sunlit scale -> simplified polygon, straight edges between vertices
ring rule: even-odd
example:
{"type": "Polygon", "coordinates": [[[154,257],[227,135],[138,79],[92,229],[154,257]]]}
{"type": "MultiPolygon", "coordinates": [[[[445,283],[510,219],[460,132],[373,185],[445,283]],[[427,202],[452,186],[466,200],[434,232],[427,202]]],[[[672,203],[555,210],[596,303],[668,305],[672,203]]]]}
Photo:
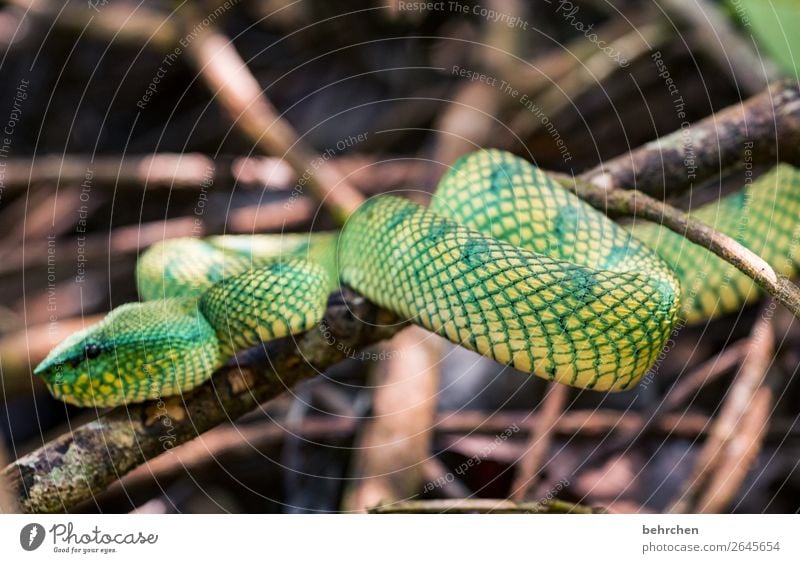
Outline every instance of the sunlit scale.
{"type": "MultiPolygon", "coordinates": [[[[442,180],[429,209],[396,197],[381,196],[368,202],[351,217],[341,234],[230,236],[165,241],[146,252],[137,265],[137,282],[143,302],[118,307],[100,323],[66,339],[36,369],[55,396],[73,404],[103,407],[175,395],[198,386],[236,352],[265,341],[308,330],[321,319],[329,292],[342,281],[375,302],[463,346],[526,372],[578,387],[613,391],[631,388],[651,368],[681,315],[690,323],[735,310],[758,295],[752,281],[709,252],[656,225],[639,222],[626,230],[563,189],[532,164],[507,153],[488,149],[462,158],[442,180]]],[[[800,172],[783,164],[741,192],[695,211],[696,216],[756,251],[784,275],[795,275],[798,265],[798,217],[800,213],[800,172]]]]}

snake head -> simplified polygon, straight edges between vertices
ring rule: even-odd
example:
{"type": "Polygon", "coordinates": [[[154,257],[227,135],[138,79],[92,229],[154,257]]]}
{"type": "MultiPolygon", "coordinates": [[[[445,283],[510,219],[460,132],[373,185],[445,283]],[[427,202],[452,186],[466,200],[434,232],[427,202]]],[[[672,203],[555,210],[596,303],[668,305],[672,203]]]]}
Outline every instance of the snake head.
{"type": "Polygon", "coordinates": [[[208,378],[219,363],[219,349],[214,331],[199,311],[195,299],[167,299],[151,302],[126,304],[112,311],[100,322],[70,336],[52,350],[34,371],[44,379],[51,393],[57,398],[74,405],[103,407],[136,402],[178,394],[198,385],[208,378]]]}

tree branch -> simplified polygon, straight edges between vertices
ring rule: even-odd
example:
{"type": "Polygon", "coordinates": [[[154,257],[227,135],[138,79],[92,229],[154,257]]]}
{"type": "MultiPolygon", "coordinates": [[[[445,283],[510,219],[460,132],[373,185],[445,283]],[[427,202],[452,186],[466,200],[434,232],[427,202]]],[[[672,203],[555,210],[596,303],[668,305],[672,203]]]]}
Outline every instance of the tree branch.
{"type": "Polygon", "coordinates": [[[745,149],[751,150],[752,165],[775,164],[778,160],[800,165],[800,83],[786,80],[773,83],[763,92],[742,103],[731,106],[700,121],[658,139],[630,152],[603,163],[581,175],[582,179],[606,189],[617,188],[635,189],[660,198],[687,190],[695,184],[731,168],[745,165],[745,149]]]}
{"type": "Polygon", "coordinates": [[[313,376],[363,347],[391,335],[402,327],[391,314],[381,310],[351,291],[344,288],[340,294],[333,294],[324,319],[317,328],[301,335],[271,341],[239,358],[239,365],[230,365],[218,370],[210,380],[196,389],[183,395],[116,408],[100,416],[96,420],[67,433],[11,464],[3,472],[25,512],[66,512],[79,503],[89,499],[138,465],[222,423],[235,419],[285,391],[299,381],[313,376]]]}

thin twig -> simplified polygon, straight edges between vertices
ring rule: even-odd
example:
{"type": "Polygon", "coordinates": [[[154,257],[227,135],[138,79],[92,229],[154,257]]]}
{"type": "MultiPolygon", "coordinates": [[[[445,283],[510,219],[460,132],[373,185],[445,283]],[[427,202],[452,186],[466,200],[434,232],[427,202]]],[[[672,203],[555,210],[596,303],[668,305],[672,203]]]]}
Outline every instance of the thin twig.
{"type": "Polygon", "coordinates": [[[475,513],[520,514],[594,514],[606,512],[601,508],[594,508],[558,500],[554,500],[547,502],[530,502],[518,503],[503,499],[448,499],[446,500],[427,500],[399,502],[394,504],[382,505],[371,508],[369,512],[375,514],[432,514],[449,513],[454,514],[475,513]]]}
{"type": "Polygon", "coordinates": [[[306,186],[321,203],[329,208],[334,216],[342,223],[364,200],[363,196],[345,180],[341,174],[307,144],[287,121],[282,117],[263,92],[261,87],[236,50],[231,40],[225,36],[212,24],[207,25],[197,13],[194,5],[186,2],[179,11],[184,29],[194,37],[187,47],[187,54],[218,102],[225,108],[237,128],[245,134],[265,154],[285,159],[294,169],[298,177],[307,179],[306,186]]]}

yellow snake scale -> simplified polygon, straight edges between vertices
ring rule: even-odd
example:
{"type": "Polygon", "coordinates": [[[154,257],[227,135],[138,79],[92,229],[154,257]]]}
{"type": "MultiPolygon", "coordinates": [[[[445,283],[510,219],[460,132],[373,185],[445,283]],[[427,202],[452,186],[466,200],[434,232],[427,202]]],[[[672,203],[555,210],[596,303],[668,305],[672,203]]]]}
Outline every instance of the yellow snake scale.
{"type": "MultiPolygon", "coordinates": [[[[351,216],[341,233],[176,239],[157,244],[141,257],[136,270],[142,302],[117,307],[102,322],[74,335],[54,349],[36,369],[55,396],[75,405],[110,406],[177,394],[197,386],[237,352],[264,341],[309,330],[321,319],[329,292],[343,282],[372,301],[460,345],[527,373],[574,386],[606,392],[632,388],[654,363],[680,317],[692,323],[738,309],[758,295],[753,282],[716,256],[658,225],[639,222],[624,228],[564,189],[532,164],[505,152],[487,149],[464,157],[443,178],[429,208],[392,196],[373,197],[351,216]]],[[[786,275],[794,275],[798,264],[797,229],[800,212],[800,175],[789,165],[780,165],[741,191],[693,212],[696,217],[739,240],[786,275]]]]}

